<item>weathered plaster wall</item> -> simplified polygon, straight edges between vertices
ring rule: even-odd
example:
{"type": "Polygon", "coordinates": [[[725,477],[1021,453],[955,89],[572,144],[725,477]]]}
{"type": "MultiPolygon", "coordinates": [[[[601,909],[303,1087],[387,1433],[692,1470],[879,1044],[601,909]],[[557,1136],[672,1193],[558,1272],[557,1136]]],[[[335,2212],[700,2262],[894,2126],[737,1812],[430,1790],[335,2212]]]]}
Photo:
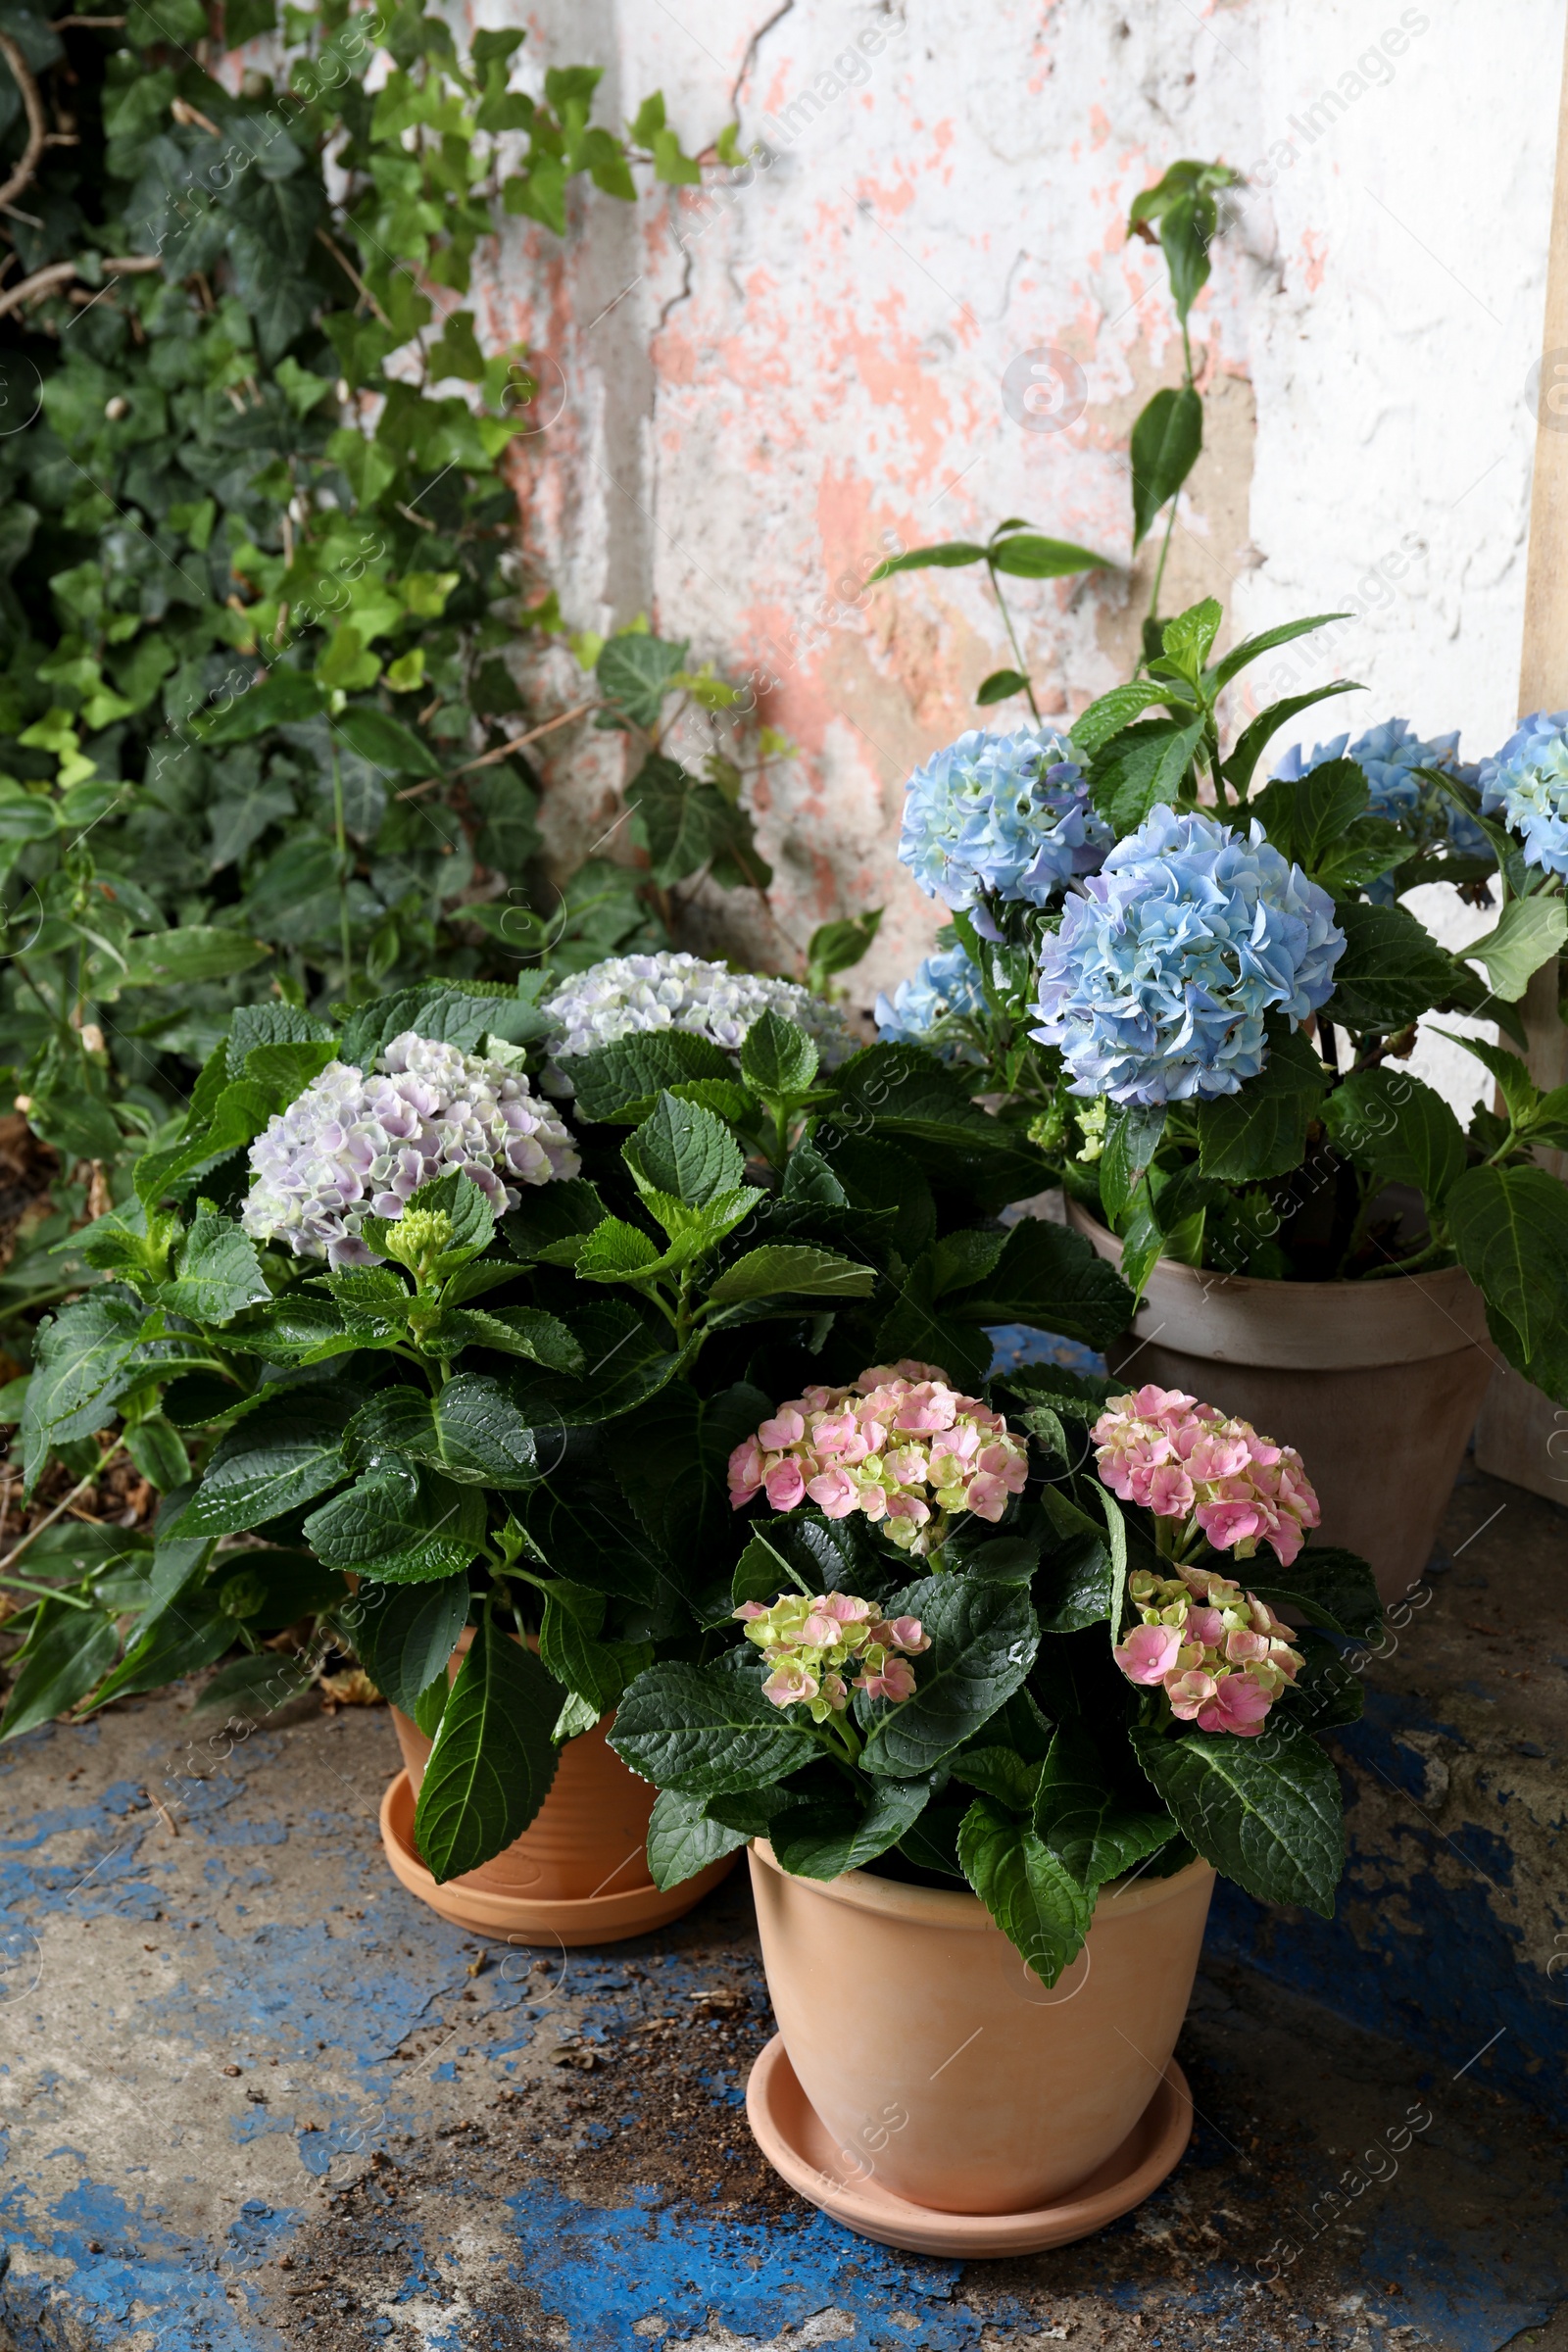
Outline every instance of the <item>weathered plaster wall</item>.
{"type": "MultiPolygon", "coordinates": [[[[692,149],[732,120],[773,159],[726,189],[658,192],[632,215],[596,195],[547,306],[528,306],[522,224],[492,294],[497,331],[525,326],[563,368],[563,416],[522,453],[537,549],[575,623],[602,627],[643,610],[705,656],[776,678],[765,711],[800,749],[755,787],[784,937],[761,937],[753,907],[714,908],[714,939],[784,957],[824,915],[882,901],[890,911],[860,993],[908,969],[935,919],[894,858],[903,780],[915,760],[973,720],[975,683],[1010,658],[1000,616],[976,572],[922,572],[858,595],[865,570],[888,548],[978,533],[1008,513],[1105,552],[1119,567],[1089,580],[1017,585],[1016,620],[1047,708],[1068,715],[1124,673],[1149,587],[1150,550],[1131,564],[1125,439],[1139,405],[1180,363],[1159,257],[1122,234],[1129,198],[1180,155],[1223,156],[1250,175],[1197,317],[1210,441],[1182,504],[1163,606],[1215,592],[1241,629],[1332,608],[1350,618],[1257,677],[1271,691],[1346,674],[1368,688],[1334,707],[1335,727],[1400,711],[1429,731],[1460,726],[1471,758],[1494,748],[1514,718],[1533,419],[1525,398],[1542,308],[1564,0],[1397,8],[1389,0],[1128,1],[1123,8],[1033,0],[791,0],[670,9],[661,0],[553,0],[530,18],[539,56],[606,58],[608,113],[659,86],[692,149]],[[1066,356],[1058,414],[1034,430],[1007,392],[1009,364],[1042,347],[1066,356]]],[[[564,855],[584,845],[613,803],[605,744],[561,736],[551,757],[551,836],[564,855]]],[[[517,0],[474,0],[481,21],[513,21],[517,0]]],[[[1485,927],[1442,893],[1452,937],[1485,927]]],[[[1475,1066],[1447,1048],[1450,1090],[1475,1066]]]]}

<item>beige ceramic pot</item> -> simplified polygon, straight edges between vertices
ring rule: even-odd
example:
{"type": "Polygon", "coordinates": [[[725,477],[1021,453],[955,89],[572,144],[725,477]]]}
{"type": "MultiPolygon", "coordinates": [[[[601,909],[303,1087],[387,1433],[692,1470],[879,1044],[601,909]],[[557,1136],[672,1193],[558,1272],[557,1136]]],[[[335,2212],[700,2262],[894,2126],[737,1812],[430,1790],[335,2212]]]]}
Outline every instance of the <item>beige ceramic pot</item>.
{"type": "Polygon", "coordinates": [[[970,1892],[904,1885],[857,1871],[827,1884],[785,1874],[760,1839],[749,1851],[768,1991],[794,2076],[838,2151],[838,2165],[910,2203],[952,2215],[1014,2214],[1044,2207],[1090,2179],[1127,2141],[1160,2088],[1190,1998],[1215,1873],[1201,1860],[1165,1880],[1140,1876],[1102,1889],[1085,1951],[1049,1990],[970,1892]]]}
{"type": "MultiPolygon", "coordinates": [[[[400,1709],[390,1709],[405,1767],[382,1800],[381,1829],[388,1859],[401,1884],[455,1923],[481,1933],[576,1944],[616,1940],[665,1924],[688,1910],[734,1867],[730,1856],[668,1891],[655,1886],[647,1867],[646,1837],[657,1791],[627,1769],[607,1743],[612,1716],[563,1745],[551,1788],[533,1822],[513,1844],[475,1870],[438,1885],[418,1854],[413,1836],[414,1813],[432,1743],[400,1709]]],[[[452,1675],[473,1637],[465,1631],[449,1671],[452,1675]]]]}
{"type": "MultiPolygon", "coordinates": [[[[1129,1333],[1105,1349],[1110,1369],[1136,1386],[1149,1382],[1194,1394],[1298,1450],[1323,1508],[1320,1542],[1347,1547],[1370,1561],[1384,1601],[1400,1599],[1424,1571],[1495,1361],[1480,1294],[1462,1268],[1360,1282],[1298,1283],[1220,1275],[1162,1260],[1153,1269],[1129,1333]]],[[[1120,1264],[1121,1242],[1071,1200],[1068,1218],[1105,1260],[1120,1264]]]]}

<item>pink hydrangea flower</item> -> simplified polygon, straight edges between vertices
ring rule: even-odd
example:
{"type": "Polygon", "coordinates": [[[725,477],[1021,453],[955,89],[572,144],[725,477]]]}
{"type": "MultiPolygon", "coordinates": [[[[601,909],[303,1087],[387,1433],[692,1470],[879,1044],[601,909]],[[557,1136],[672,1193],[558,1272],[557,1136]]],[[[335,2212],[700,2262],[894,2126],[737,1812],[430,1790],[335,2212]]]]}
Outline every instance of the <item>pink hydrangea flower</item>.
{"type": "Polygon", "coordinates": [[[783,1513],[808,1500],[834,1520],[858,1512],[885,1525],[893,1542],[916,1554],[931,1550],[941,1542],[949,1513],[965,1509],[993,1523],[1004,1517],[1009,1497],[1024,1491],[1028,1448],[994,1408],[953,1387],[941,1368],[906,1358],[895,1364],[870,1367],[846,1389],[815,1385],[781,1405],[729,1457],[728,1480],[731,1504],[739,1510],[764,1493],[771,1508],[783,1513]]]}
{"type": "Polygon", "coordinates": [[[1128,1680],[1141,1685],[1160,1684],[1166,1674],[1175,1672],[1182,1643],[1181,1634],[1174,1628],[1152,1623],[1136,1628],[1112,1653],[1128,1680]]]}
{"type": "Polygon", "coordinates": [[[1297,1557],[1307,1530],[1320,1524],[1319,1504],[1298,1452],[1261,1436],[1251,1427],[1183,1394],[1151,1386],[1109,1400],[1091,1432],[1101,1478],[1118,1497],[1163,1517],[1193,1522],[1212,1545],[1246,1559],[1266,1542],[1287,1566],[1297,1557]]]}
{"type": "Polygon", "coordinates": [[[818,1724],[849,1707],[851,1691],[845,1670],[858,1665],[853,1686],[897,1704],[912,1695],[917,1685],[907,1657],[931,1646],[918,1619],[906,1615],[887,1622],[861,1597],[838,1592],[813,1596],[789,1592],[767,1606],[747,1600],[732,1612],[771,1671],[761,1686],[765,1695],[779,1708],[803,1704],[818,1724]]]}
{"type": "Polygon", "coordinates": [[[1272,1703],[1273,1694],[1247,1676],[1231,1675],[1219,1680],[1212,1701],[1200,1710],[1197,1719],[1200,1730],[1211,1732],[1227,1732],[1239,1737],[1255,1737],[1261,1734],[1264,1720],[1272,1703]]]}

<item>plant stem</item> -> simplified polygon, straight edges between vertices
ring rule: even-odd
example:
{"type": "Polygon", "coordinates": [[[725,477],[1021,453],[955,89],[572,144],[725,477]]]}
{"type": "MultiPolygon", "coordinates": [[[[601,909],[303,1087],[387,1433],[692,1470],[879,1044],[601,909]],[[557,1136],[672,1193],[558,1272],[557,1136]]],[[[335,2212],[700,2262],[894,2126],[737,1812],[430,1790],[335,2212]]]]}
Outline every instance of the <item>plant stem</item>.
{"type": "Polygon", "coordinates": [[[1033,716],[1039,723],[1041,716],[1032,685],[1029,680],[1022,654],[1008,607],[1001,589],[999,577],[994,565],[988,557],[988,569],[992,585],[1015,658],[1019,674],[1024,678],[1024,688],[1033,716]]]}
{"type": "Polygon", "coordinates": [[[345,811],[340,760],[335,738],[331,738],[330,750],[335,836],[338,864],[337,886],[338,890],[340,941],[343,963],[343,991],[346,998],[352,985],[353,957],[349,911],[345,811]]]}
{"type": "Polygon", "coordinates": [[[1160,592],[1165,565],[1169,551],[1175,523],[1178,492],[1169,501],[1167,522],[1152,589],[1148,617],[1152,620],[1157,618],[1160,592]]]}
{"type": "Polygon", "coordinates": [[[44,1519],[16,1544],[0,1564],[0,1579],[47,1529],[52,1525],[95,1483],[108,1465],[122,1450],[123,1439],[120,1439],[101,1455],[99,1461],[44,1519]]]}

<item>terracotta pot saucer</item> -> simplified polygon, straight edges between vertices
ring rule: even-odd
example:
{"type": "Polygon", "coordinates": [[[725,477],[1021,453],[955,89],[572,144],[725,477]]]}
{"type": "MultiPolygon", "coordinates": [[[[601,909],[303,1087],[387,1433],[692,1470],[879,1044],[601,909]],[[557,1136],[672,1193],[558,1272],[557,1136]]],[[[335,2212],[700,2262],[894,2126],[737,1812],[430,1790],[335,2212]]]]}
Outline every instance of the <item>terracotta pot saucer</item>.
{"type": "Polygon", "coordinates": [[[1191,2094],[1181,2067],[1171,2060],[1148,2108],[1123,2143],[1090,2178],[1055,2201],[1037,2210],[995,2215],[948,2214],[916,2204],[879,2184],[873,2172],[846,2180],[846,2167],[831,2135],[803,2094],[780,2036],[776,2034],[760,2054],[748,2079],[747,2107],[751,2131],[768,2164],[801,2195],[859,2236],[906,2251],[970,2259],[1031,2253],[1085,2237],[1143,2202],[1174,2168],[1186,2147],[1192,2128],[1191,2094]]]}
{"type": "Polygon", "coordinates": [[[581,1899],[552,1900],[490,1891],[462,1877],[438,1885],[418,1854],[412,1836],[416,1800],[406,1769],[392,1780],[381,1801],[379,1820],[384,1849],[392,1870],[405,1888],[454,1924],[488,1936],[576,1947],[614,1942],[660,1928],[688,1911],[728,1874],[738,1857],[728,1856],[671,1889],[661,1890],[647,1879],[645,1863],[625,1873],[635,1881],[581,1899]]]}

